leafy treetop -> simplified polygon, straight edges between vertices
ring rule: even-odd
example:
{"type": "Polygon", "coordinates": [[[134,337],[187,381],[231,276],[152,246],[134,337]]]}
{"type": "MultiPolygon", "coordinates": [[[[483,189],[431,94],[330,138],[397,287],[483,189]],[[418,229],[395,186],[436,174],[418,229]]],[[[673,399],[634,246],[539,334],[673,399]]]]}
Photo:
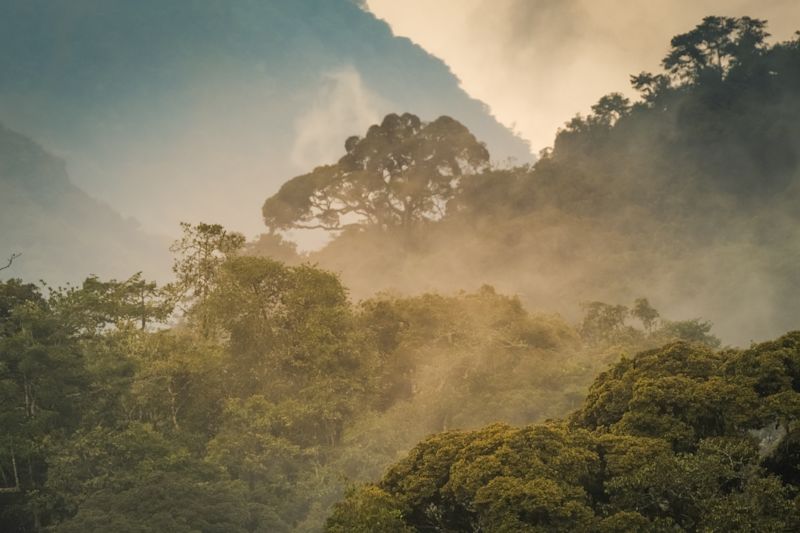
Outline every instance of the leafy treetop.
{"type": "Polygon", "coordinates": [[[266,200],[263,209],[264,222],[272,231],[293,228],[339,230],[356,225],[369,225],[383,227],[408,227],[425,220],[439,219],[444,214],[447,202],[454,196],[461,177],[488,167],[489,152],[460,122],[444,115],[429,123],[423,122],[415,114],[388,114],[379,125],[371,126],[364,137],[352,136],[345,141],[346,154],[335,164],[320,166],[309,173],[294,178],[283,185],[278,193],[266,200]]]}

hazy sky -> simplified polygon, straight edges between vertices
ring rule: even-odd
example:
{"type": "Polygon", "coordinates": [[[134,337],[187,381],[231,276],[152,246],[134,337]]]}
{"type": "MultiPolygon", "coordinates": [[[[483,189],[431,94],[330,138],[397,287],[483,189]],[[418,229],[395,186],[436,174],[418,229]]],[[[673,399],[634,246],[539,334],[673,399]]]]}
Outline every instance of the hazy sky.
{"type": "MultiPolygon", "coordinates": [[[[527,144],[493,119],[482,103],[468,96],[445,64],[405,38],[395,38],[389,27],[352,0],[198,0],[67,0],[0,0],[0,124],[31,138],[65,161],[71,180],[84,191],[138,222],[145,231],[174,237],[180,221],[218,222],[252,236],[265,230],[260,207],[286,180],[343,156],[345,138],[363,133],[388,113],[409,111],[429,121],[444,113],[456,117],[489,146],[494,158],[527,161],[530,155],[527,144]]],[[[10,196],[0,194],[0,212],[10,196]]]]}
{"type": "Polygon", "coordinates": [[[687,31],[707,15],[749,16],[768,19],[773,37],[784,41],[800,28],[800,0],[402,0],[367,0],[369,8],[391,25],[396,34],[408,37],[447,63],[470,95],[486,102],[499,120],[517,130],[531,142],[534,152],[551,144],[557,128],[579,111],[584,112],[602,95],[614,91],[630,92],[627,81],[629,74],[657,70],[673,35],[687,31]]]}

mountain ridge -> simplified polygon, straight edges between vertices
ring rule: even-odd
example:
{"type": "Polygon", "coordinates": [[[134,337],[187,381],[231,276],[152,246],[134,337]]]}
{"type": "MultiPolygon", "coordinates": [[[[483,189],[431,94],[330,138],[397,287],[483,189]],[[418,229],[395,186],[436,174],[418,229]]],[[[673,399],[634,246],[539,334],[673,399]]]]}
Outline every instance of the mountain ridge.
{"type": "Polygon", "coordinates": [[[408,110],[429,120],[446,113],[467,124],[500,160],[510,157],[522,162],[532,160],[528,144],[491,116],[487,106],[466,94],[446,64],[406,38],[394,36],[389,25],[350,0],[326,1],[210,2],[82,0],[66,3],[12,0],[3,4],[6,16],[0,17],[0,69],[9,74],[0,79],[0,121],[30,134],[67,159],[74,181],[91,194],[139,220],[148,230],[176,234],[178,221],[211,219],[251,235],[262,228],[258,213],[261,198],[307,166],[327,163],[343,138],[356,133],[385,113],[408,110]]]}
{"type": "Polygon", "coordinates": [[[53,284],[77,282],[90,273],[108,277],[126,278],[143,268],[148,275],[163,279],[167,272],[166,240],[142,233],[130,220],[126,220],[109,206],[92,198],[70,180],[64,161],[52,155],[36,142],[0,124],[0,188],[3,206],[0,210],[0,227],[7,229],[0,234],[0,253],[7,255],[14,253],[22,254],[10,267],[2,272],[3,277],[20,277],[28,281],[44,279],[53,284]]]}

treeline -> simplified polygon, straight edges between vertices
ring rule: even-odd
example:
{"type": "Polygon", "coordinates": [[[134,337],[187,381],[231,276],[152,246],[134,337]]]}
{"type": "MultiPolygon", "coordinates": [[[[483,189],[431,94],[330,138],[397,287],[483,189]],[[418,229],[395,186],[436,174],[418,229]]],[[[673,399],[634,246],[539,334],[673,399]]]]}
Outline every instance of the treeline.
{"type": "Polygon", "coordinates": [[[373,480],[425,435],[454,428],[473,428],[495,421],[522,424],[564,414],[578,405],[593,374],[620,353],[655,345],[682,329],[714,344],[706,323],[663,321],[644,299],[631,308],[591,302],[584,323],[572,326],[558,316],[529,314],[517,298],[500,295],[488,286],[474,293],[405,297],[382,294],[354,305],[336,275],[308,265],[291,266],[247,253],[242,237],[215,224],[183,225],[184,236],[175,243],[175,282],[161,287],[136,276],[124,281],[103,281],[91,276],[79,287],[54,288],[9,280],[0,285],[0,528],[4,531],[279,531],[320,529],[331,504],[342,496],[346,481],[373,480]]]}

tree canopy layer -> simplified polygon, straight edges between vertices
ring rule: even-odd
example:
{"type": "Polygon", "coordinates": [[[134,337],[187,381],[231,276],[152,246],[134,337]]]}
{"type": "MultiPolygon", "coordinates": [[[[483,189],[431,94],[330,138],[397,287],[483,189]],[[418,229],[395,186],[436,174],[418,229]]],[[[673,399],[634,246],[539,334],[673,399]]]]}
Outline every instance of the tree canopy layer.
{"type": "MultiPolygon", "coordinates": [[[[501,295],[488,285],[473,293],[404,296],[381,294],[354,305],[337,275],[306,264],[290,265],[248,254],[241,237],[215,224],[183,224],[184,236],[174,244],[176,282],[161,287],[138,274],[121,281],[90,277],[78,287],[48,288],[13,280],[0,283],[0,527],[4,531],[93,531],[111,527],[117,531],[319,531],[333,503],[344,495],[345,479],[370,481],[426,435],[456,428],[475,428],[498,420],[522,424],[564,414],[578,406],[593,374],[620,354],[654,346],[696,329],[663,319],[643,298],[630,307],[593,302],[582,325],[571,325],[559,316],[528,313],[517,298],[501,295]],[[599,318],[606,308],[617,310],[614,321],[599,318]]],[[[719,342],[702,327],[700,341],[719,342]]]]}
{"type": "Polygon", "coordinates": [[[745,350],[716,351],[680,341],[622,360],[596,379],[583,406],[567,419],[520,427],[495,424],[477,431],[440,433],[422,442],[386,473],[380,483],[352,489],[327,521],[327,531],[739,531],[792,531],[800,527],[796,455],[798,444],[800,331],[745,350]]]}
{"type": "Polygon", "coordinates": [[[633,103],[617,93],[601,98],[589,116],[573,119],[534,167],[481,170],[488,158],[483,146],[452,118],[425,124],[412,115],[391,115],[362,139],[350,139],[340,162],[296,179],[266,205],[275,232],[299,223],[347,229],[318,258],[343,250],[369,276],[407,274],[413,294],[378,292],[356,302],[338,274],[305,262],[278,232],[251,242],[217,224],[182,224],[183,236],[173,245],[175,282],[160,287],[139,273],[121,281],[90,276],[80,285],[54,288],[13,279],[0,282],[0,531],[131,531],[241,532],[328,531],[792,531],[800,529],[800,332],[743,349],[723,348],[709,321],[668,317],[700,314],[693,289],[721,279],[720,306],[746,323],[796,324],[796,314],[773,315],[749,297],[766,292],[787,310],[797,303],[794,147],[798,138],[800,41],[764,45],[764,26],[757,21],[711,17],[674,41],[664,73],[637,77],[643,100],[633,103]],[[487,266],[517,275],[583,309],[581,317],[529,312],[531,295],[509,296],[508,285],[450,292],[429,290],[446,276],[445,288],[466,286],[464,272],[485,273],[487,266]],[[631,274],[645,272],[645,286],[661,292],[680,285],[680,314],[642,296],[631,274]],[[781,281],[765,288],[757,266],[781,281]],[[423,236],[412,251],[406,237],[423,236]],[[731,294],[749,305],[730,305],[731,294]]]}

